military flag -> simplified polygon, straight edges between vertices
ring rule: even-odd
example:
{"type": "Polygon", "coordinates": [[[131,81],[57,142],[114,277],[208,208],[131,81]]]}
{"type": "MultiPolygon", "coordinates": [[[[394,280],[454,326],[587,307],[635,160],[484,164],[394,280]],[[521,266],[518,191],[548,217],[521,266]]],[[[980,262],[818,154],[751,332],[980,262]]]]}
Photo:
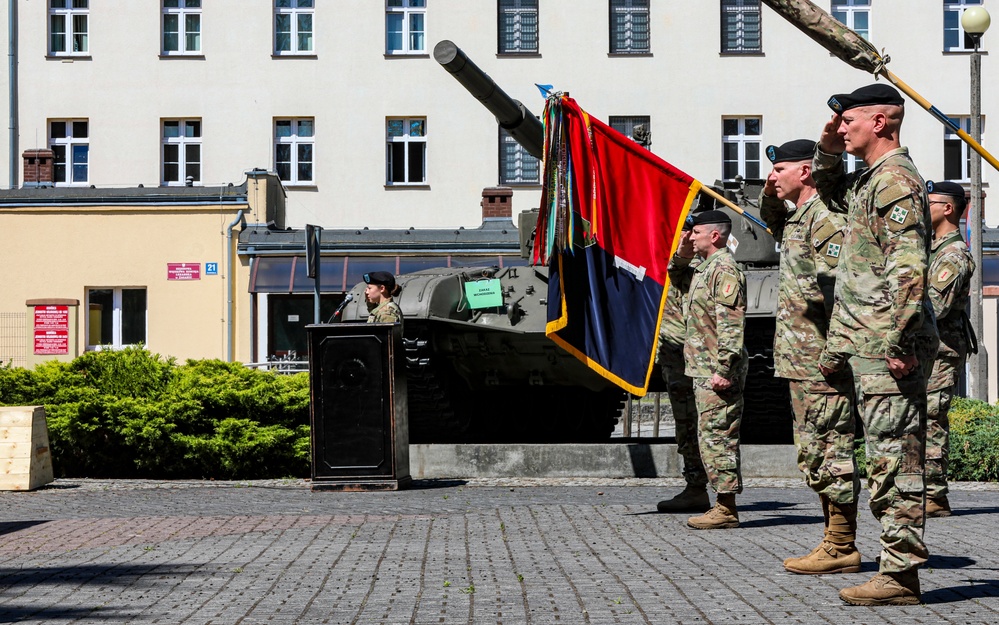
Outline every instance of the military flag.
{"type": "Polygon", "coordinates": [[[545,166],[542,199],[535,242],[534,263],[549,265],[547,336],[594,370],[634,395],[644,395],[648,387],[668,283],[667,265],[677,245],[682,224],[702,184],[584,111],[572,98],[556,93],[548,98],[545,110],[545,166]]]}

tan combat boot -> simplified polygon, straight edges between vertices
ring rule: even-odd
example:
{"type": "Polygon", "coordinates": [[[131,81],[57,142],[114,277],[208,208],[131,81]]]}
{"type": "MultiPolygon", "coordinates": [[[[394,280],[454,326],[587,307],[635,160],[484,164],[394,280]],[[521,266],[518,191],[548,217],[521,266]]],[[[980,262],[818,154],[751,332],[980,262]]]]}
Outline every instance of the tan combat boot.
{"type": "Polygon", "coordinates": [[[888,605],[915,605],[920,603],[920,589],[917,571],[912,569],[907,571],[895,573],[879,573],[867,582],[858,586],[842,589],[839,594],[841,599],[853,605],[869,606],[888,605]]]}
{"type": "Polygon", "coordinates": [[[698,486],[687,484],[682,492],[676,495],[671,499],[658,502],[657,509],[660,512],[705,512],[709,510],[711,506],[707,491],[706,486],[698,486]]]}
{"type": "Polygon", "coordinates": [[[798,558],[789,558],[784,561],[784,568],[792,573],[813,575],[843,573],[854,573],[860,570],[861,556],[855,545],[856,522],[857,508],[856,503],[848,504],[840,504],[824,499],[824,503],[828,514],[828,524],[823,541],[809,555],[798,558]]]}
{"type": "Polygon", "coordinates": [[[926,516],[929,517],[939,518],[951,516],[952,512],[946,495],[935,498],[928,498],[926,504],[926,516]]]}
{"type": "Polygon", "coordinates": [[[739,520],[735,502],[735,493],[718,494],[715,506],[703,515],[689,518],[687,522],[688,526],[694,529],[730,529],[739,527],[739,520]]]}

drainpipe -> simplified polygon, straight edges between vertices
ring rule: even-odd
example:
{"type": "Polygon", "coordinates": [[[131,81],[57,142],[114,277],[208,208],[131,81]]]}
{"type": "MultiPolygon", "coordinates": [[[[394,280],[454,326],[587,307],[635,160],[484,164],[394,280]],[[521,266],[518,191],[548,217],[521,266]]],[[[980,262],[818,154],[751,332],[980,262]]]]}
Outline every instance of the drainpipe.
{"type": "Polygon", "coordinates": [[[16,7],[17,0],[8,0],[8,35],[9,49],[8,53],[9,67],[8,73],[9,79],[9,189],[15,189],[18,185],[18,144],[17,111],[17,15],[16,7]]]}
{"type": "Polygon", "coordinates": [[[238,225],[245,229],[244,210],[240,209],[237,214],[235,219],[228,225],[226,233],[227,241],[227,272],[226,276],[227,298],[227,362],[233,362],[234,358],[233,349],[233,327],[234,307],[233,286],[234,288],[233,263],[234,250],[232,243],[232,237],[233,229],[238,225]]]}

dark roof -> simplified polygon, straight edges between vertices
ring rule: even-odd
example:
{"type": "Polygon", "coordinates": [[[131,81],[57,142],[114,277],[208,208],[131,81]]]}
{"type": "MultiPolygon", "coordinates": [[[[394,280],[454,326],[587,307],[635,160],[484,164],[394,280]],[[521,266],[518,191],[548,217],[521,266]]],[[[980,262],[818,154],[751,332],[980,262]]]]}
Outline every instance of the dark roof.
{"type": "Polygon", "coordinates": [[[236,186],[231,184],[223,186],[181,186],[108,188],[55,186],[43,187],[25,187],[7,190],[0,190],[0,208],[7,206],[37,205],[92,204],[109,204],[113,205],[132,204],[150,205],[148,204],[242,203],[247,201],[247,183],[236,186]]]}

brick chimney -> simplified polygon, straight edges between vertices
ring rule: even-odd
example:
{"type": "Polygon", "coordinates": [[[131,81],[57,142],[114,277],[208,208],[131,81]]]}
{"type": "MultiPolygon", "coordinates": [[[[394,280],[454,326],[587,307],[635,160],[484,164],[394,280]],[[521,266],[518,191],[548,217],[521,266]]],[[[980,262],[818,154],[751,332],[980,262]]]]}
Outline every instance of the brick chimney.
{"type": "Polygon", "coordinates": [[[50,187],[54,185],[53,163],[55,154],[49,149],[32,149],[23,151],[23,187],[50,187]]]}
{"type": "Polygon", "coordinates": [[[488,219],[503,219],[508,221],[512,220],[512,200],[513,190],[509,187],[488,187],[483,189],[481,205],[482,209],[482,217],[484,221],[488,219]]]}

